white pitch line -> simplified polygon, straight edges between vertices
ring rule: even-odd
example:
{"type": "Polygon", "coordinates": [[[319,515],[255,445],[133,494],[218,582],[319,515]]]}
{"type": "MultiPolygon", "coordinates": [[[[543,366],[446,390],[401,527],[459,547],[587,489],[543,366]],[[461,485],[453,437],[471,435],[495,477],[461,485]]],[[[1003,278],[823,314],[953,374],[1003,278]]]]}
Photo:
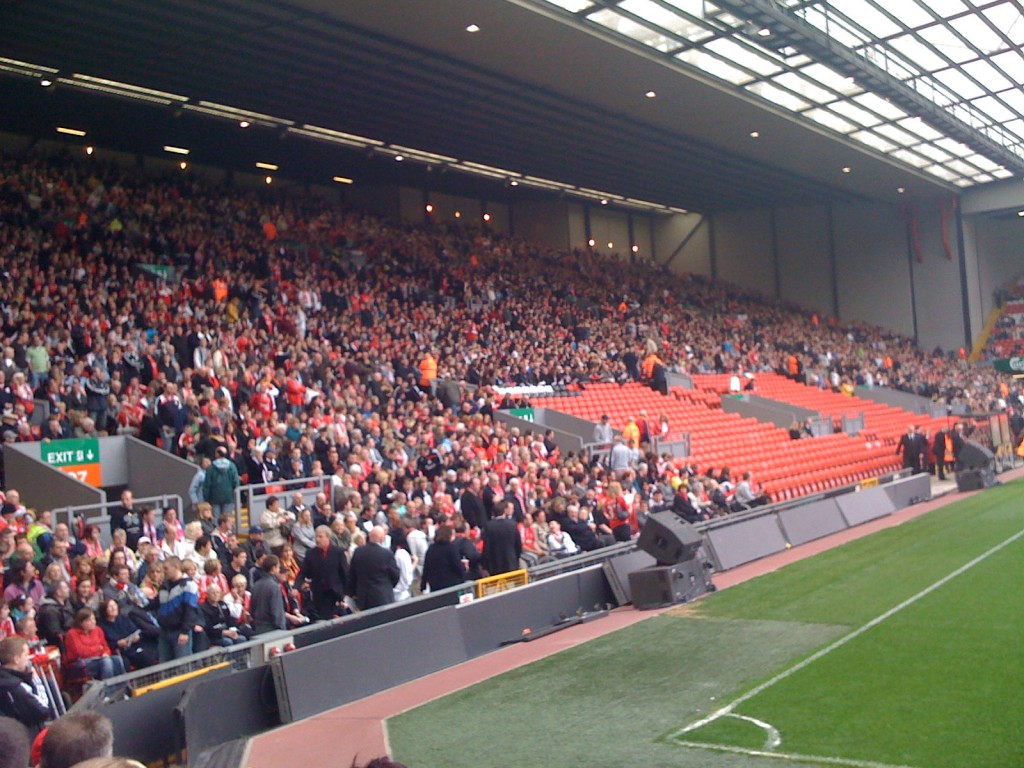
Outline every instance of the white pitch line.
{"type": "Polygon", "coordinates": [[[702,742],[684,741],[675,741],[678,745],[683,746],[750,756],[772,758],[791,762],[812,763],[841,766],[848,768],[915,768],[911,766],[889,764],[871,761],[790,753],[752,749],[734,746],[702,742]]]}
{"type": "Polygon", "coordinates": [[[766,733],[766,742],[763,749],[768,750],[773,750],[781,746],[781,736],[778,730],[770,724],[752,717],[738,714],[733,712],[725,716],[747,721],[763,729],[766,733]]]}
{"type": "Polygon", "coordinates": [[[802,670],[823,657],[841,647],[905,609],[1024,536],[1023,529],[909,598],[803,660],[743,694],[724,707],[684,727],[669,738],[675,739],[684,734],[697,729],[731,713],[739,705],[753,698],[769,688],[802,670]]]}

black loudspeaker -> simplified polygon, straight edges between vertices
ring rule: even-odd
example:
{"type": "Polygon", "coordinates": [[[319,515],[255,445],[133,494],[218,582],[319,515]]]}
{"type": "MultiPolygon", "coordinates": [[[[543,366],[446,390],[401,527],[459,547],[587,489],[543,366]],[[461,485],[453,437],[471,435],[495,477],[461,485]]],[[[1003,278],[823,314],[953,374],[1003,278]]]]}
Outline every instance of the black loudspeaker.
{"type": "Polygon", "coordinates": [[[703,542],[701,535],[695,528],[671,511],[650,513],[638,539],[637,546],[655,558],[660,565],[669,565],[692,560],[703,542]]]}
{"type": "Polygon", "coordinates": [[[981,468],[958,470],[956,474],[957,489],[962,492],[982,489],[992,487],[996,484],[994,470],[990,466],[981,468]]]}
{"type": "Polygon", "coordinates": [[[710,570],[705,568],[702,558],[694,558],[685,562],[664,566],[656,566],[635,571],[629,575],[629,587],[634,607],[641,610],[688,602],[715,588],[711,582],[710,570]]]}
{"type": "Polygon", "coordinates": [[[994,459],[994,454],[986,447],[974,441],[967,440],[964,444],[957,457],[955,465],[955,471],[987,468],[992,466],[994,459]]]}

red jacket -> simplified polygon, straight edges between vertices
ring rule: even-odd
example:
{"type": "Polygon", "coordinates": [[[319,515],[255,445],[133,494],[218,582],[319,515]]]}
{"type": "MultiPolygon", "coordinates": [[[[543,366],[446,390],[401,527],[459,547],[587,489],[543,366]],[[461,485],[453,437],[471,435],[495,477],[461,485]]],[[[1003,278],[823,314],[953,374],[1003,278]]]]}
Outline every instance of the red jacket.
{"type": "Polygon", "coordinates": [[[99,627],[94,627],[92,631],[88,633],[74,626],[67,633],[65,640],[65,661],[68,662],[112,655],[103,632],[99,627]]]}

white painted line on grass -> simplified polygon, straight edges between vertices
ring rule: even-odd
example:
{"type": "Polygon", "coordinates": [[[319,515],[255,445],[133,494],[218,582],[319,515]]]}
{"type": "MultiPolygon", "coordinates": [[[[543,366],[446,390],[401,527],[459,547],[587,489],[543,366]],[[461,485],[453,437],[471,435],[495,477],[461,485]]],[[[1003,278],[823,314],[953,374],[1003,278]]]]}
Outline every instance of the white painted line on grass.
{"type": "Polygon", "coordinates": [[[763,729],[766,733],[766,742],[763,749],[768,750],[773,750],[778,748],[781,744],[781,737],[779,732],[775,727],[770,724],[752,717],[742,715],[735,713],[728,713],[727,717],[743,720],[751,723],[763,729]]]}
{"type": "Polygon", "coordinates": [[[741,695],[730,703],[705,717],[691,723],[670,736],[674,740],[683,735],[706,725],[732,713],[737,706],[753,698],[769,688],[806,668],[811,664],[855,639],[910,606],[1016,541],[1024,536],[1023,529],[924,589],[810,656],[741,695]]]}
{"type": "Polygon", "coordinates": [[[759,757],[772,758],[789,762],[806,763],[814,763],[841,766],[848,768],[913,768],[912,766],[894,765],[872,761],[809,755],[752,749],[734,746],[710,743],[678,740],[675,743],[681,746],[759,757]]]}

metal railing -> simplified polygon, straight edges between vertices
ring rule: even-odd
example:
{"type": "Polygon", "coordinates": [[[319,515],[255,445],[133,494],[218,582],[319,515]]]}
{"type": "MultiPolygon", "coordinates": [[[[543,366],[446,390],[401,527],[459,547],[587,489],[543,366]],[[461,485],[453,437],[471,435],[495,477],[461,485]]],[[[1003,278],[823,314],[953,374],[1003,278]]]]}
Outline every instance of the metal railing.
{"type": "MultiPolygon", "coordinates": [[[[258,524],[260,517],[266,508],[266,498],[271,495],[290,497],[293,493],[300,492],[306,505],[312,507],[317,494],[323,492],[328,493],[328,502],[333,506],[331,495],[332,480],[330,476],[296,478],[289,480],[279,480],[269,483],[249,484],[236,487],[234,495],[235,530],[242,534],[245,530],[242,525],[258,524]],[[247,513],[248,520],[243,520],[243,513],[247,513]]],[[[282,507],[289,507],[289,498],[282,498],[282,507]]]]}
{"type": "MultiPolygon", "coordinates": [[[[109,509],[122,506],[120,500],[80,505],[54,508],[52,512],[54,525],[62,522],[75,532],[74,520],[78,517],[84,518],[87,523],[99,525],[101,532],[101,540],[105,547],[111,545],[109,525],[103,525],[110,522],[109,509]]],[[[165,495],[138,498],[133,500],[133,505],[136,509],[141,507],[152,506],[157,510],[157,520],[162,522],[163,510],[172,505],[177,513],[179,522],[183,520],[184,503],[182,497],[176,494],[163,494],[165,495]]]]}

